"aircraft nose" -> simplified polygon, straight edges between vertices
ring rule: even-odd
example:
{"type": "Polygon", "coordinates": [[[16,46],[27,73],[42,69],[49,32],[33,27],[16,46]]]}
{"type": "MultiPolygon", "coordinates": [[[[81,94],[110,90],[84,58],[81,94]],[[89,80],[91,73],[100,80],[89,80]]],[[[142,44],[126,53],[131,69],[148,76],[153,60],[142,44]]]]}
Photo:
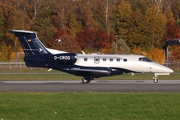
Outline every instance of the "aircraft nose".
{"type": "Polygon", "coordinates": [[[163,66],[162,69],[163,72],[169,73],[173,73],[174,71],[172,69],[165,66],[163,66]]]}
{"type": "Polygon", "coordinates": [[[166,67],[165,71],[169,73],[173,73],[174,71],[171,69],[167,67],[166,67]]]}
{"type": "Polygon", "coordinates": [[[167,73],[171,73],[175,72],[171,69],[165,66],[159,64],[155,64],[155,65],[149,68],[153,71],[154,69],[154,72],[159,72],[167,73]]]}

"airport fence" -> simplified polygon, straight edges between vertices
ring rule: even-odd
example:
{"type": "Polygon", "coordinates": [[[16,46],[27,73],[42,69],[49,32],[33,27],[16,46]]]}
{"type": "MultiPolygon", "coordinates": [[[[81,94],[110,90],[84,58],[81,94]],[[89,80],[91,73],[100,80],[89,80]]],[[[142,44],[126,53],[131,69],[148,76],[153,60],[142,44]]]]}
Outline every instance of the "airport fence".
{"type": "Polygon", "coordinates": [[[169,63],[163,64],[166,66],[174,70],[180,70],[180,62],[172,62],[174,63],[169,63]]]}
{"type": "Polygon", "coordinates": [[[32,70],[42,70],[46,68],[31,67],[27,67],[25,64],[25,62],[0,62],[0,70],[3,71],[1,70],[8,71],[17,71],[32,70]]]}

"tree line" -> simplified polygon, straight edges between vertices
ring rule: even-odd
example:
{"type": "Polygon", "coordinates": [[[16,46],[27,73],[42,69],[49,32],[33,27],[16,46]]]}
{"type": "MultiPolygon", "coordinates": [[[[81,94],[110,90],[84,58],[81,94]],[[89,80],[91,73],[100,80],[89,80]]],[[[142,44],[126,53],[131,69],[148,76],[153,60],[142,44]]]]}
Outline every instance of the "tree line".
{"type": "MultiPolygon", "coordinates": [[[[99,52],[117,54],[127,54],[131,53],[136,54],[142,54],[147,56],[157,62],[163,63],[165,62],[164,49],[165,44],[168,39],[180,37],[180,0],[50,0],[0,0],[0,48],[1,56],[0,61],[14,61],[17,57],[16,52],[23,52],[19,42],[13,35],[9,33],[9,30],[15,29],[19,29],[36,31],[40,40],[48,47],[71,52],[79,52],[83,50],[85,52],[99,52]],[[55,39],[61,39],[61,44],[54,41],[55,39]]],[[[177,51],[180,49],[177,45],[170,48],[172,52],[172,60],[179,60],[180,56],[177,51]]]]}

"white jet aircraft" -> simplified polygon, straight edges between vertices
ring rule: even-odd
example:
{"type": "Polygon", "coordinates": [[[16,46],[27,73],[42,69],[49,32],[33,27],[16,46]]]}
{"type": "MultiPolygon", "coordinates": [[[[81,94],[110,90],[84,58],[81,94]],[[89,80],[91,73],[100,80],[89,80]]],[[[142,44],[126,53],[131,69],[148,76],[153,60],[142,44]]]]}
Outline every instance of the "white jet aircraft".
{"type": "Polygon", "coordinates": [[[75,75],[84,77],[82,79],[83,84],[84,83],[88,83],[95,78],[107,76],[111,76],[116,75],[130,73],[134,76],[134,73],[153,73],[154,75],[153,80],[154,84],[158,82],[158,75],[168,75],[173,72],[173,70],[169,68],[162,65],[156,63],[152,61],[146,57],[142,55],[126,55],[104,54],[80,54],[62,51],[46,48],[37,37],[37,33],[32,31],[18,30],[12,30],[9,32],[15,34],[19,39],[24,51],[25,55],[24,60],[26,64],[26,66],[31,67],[41,67],[58,70],[75,75]]]}

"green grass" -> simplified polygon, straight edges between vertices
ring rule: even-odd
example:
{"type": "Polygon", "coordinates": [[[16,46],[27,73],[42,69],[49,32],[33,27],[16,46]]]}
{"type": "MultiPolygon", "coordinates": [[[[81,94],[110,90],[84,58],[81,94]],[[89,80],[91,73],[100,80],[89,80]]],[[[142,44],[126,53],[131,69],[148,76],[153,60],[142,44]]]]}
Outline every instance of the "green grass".
{"type": "MultiPolygon", "coordinates": [[[[0,72],[0,81],[22,81],[26,80],[28,81],[30,80],[37,81],[35,80],[44,81],[50,80],[48,81],[57,80],[80,80],[83,78],[79,76],[76,76],[64,73],[56,70],[51,70],[53,71],[48,72],[48,69],[35,69],[21,70],[5,70],[1,69],[0,72]]],[[[126,74],[124,75],[120,75],[107,77],[95,78],[95,80],[152,80],[152,79],[154,75],[152,74],[136,74],[133,76],[130,75],[132,74],[126,74]]],[[[175,74],[168,75],[162,76],[158,76],[158,79],[161,80],[180,80],[180,71],[175,71],[175,74]]]]}
{"type": "MultiPolygon", "coordinates": [[[[180,113],[179,115],[180,107],[180,93],[27,93],[11,92],[13,93],[5,92],[7,93],[0,92],[0,120],[63,120],[101,120],[176,120],[180,118],[180,113]]],[[[5,73],[0,75],[0,81],[5,80],[54,80],[80,80],[83,78],[67,74],[63,74],[57,71],[47,72],[46,70],[38,71],[32,71],[24,71],[18,72],[14,71],[10,72],[13,74],[7,74],[5,73]]],[[[128,74],[110,77],[106,77],[95,79],[96,80],[152,80],[153,74],[136,74],[132,76],[128,74]]],[[[180,80],[180,74],[172,74],[168,76],[159,76],[160,80],[180,80]]]]}
{"type": "Polygon", "coordinates": [[[0,93],[0,119],[7,120],[67,120],[117,120],[172,120],[176,120],[180,118],[180,113],[179,115],[180,107],[180,93],[18,93],[0,93]]]}
{"type": "MultiPolygon", "coordinates": [[[[14,73],[11,74],[7,73],[9,74],[3,73],[5,74],[0,74],[0,81],[22,81],[27,80],[27,81],[31,80],[35,81],[37,80],[41,81],[52,80],[80,80],[83,78],[81,77],[68,74],[63,74],[59,72],[60,73],[51,73],[47,72],[41,73],[41,72],[37,74],[38,73],[33,72],[32,74],[24,73],[18,73],[14,74],[14,73]]],[[[153,74],[136,74],[133,76],[130,75],[132,74],[127,74],[123,75],[113,76],[109,77],[95,78],[95,80],[152,80],[153,76],[153,74]]],[[[170,74],[172,75],[164,76],[159,76],[158,79],[161,80],[179,80],[180,78],[180,74],[170,74]]]]}
{"type": "Polygon", "coordinates": [[[3,81],[11,81],[9,80],[14,81],[31,81],[29,80],[36,81],[40,81],[51,80],[49,81],[54,80],[79,80],[77,79],[81,80],[81,78],[79,77],[67,74],[50,74],[46,73],[48,74],[1,74],[0,76],[0,80],[3,81]]]}

